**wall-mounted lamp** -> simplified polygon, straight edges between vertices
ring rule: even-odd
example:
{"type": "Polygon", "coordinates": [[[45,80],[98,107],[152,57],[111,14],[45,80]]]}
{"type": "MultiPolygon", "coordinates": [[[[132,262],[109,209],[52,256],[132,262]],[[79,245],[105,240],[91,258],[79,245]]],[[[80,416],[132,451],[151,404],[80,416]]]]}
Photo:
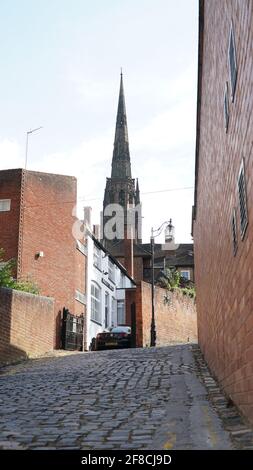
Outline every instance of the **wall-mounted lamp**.
{"type": "Polygon", "coordinates": [[[43,251],[39,251],[41,252],[36,253],[35,257],[36,259],[41,258],[45,257],[44,256],[44,252],[43,251]]]}

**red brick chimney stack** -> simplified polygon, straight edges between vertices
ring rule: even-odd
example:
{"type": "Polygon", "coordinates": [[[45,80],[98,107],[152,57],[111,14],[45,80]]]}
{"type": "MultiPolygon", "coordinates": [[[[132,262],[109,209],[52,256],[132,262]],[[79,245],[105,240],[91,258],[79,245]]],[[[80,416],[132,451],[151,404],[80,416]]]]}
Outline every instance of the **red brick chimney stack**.
{"type": "Polygon", "coordinates": [[[126,224],[124,227],[124,265],[129,275],[133,278],[134,278],[134,264],[133,239],[133,228],[131,227],[128,228],[126,224]]]}

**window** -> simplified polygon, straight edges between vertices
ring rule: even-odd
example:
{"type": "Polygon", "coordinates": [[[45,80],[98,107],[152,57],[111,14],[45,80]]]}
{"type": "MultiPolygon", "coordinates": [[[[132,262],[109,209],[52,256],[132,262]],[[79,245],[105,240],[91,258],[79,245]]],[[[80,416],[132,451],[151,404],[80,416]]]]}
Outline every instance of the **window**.
{"type": "Polygon", "coordinates": [[[181,276],[187,280],[190,280],[190,271],[188,270],[182,270],[181,272],[181,276]]]}
{"type": "Polygon", "coordinates": [[[125,304],[124,300],[121,300],[117,302],[117,324],[120,325],[124,325],[125,323],[125,304]]]}
{"type": "Polygon", "coordinates": [[[119,193],[119,204],[123,206],[125,205],[125,194],[123,190],[122,189],[119,193]]]}
{"type": "Polygon", "coordinates": [[[115,274],[114,265],[110,260],[109,258],[108,261],[108,276],[110,280],[114,282],[115,278],[115,274]]]}
{"type": "Polygon", "coordinates": [[[230,36],[229,43],[229,60],[230,78],[231,90],[232,102],[234,99],[235,90],[237,78],[237,66],[236,59],[235,40],[233,26],[233,24],[231,24],[230,36]]]}
{"type": "Polygon", "coordinates": [[[105,296],[105,328],[108,328],[109,324],[109,295],[106,291],[105,296]]]}
{"type": "Polygon", "coordinates": [[[94,244],[93,259],[94,266],[95,266],[99,269],[101,270],[101,253],[99,248],[94,244]]]}
{"type": "Polygon", "coordinates": [[[81,293],[80,291],[76,290],[75,293],[75,299],[84,305],[86,305],[86,298],[85,294],[81,293]]]}
{"type": "Polygon", "coordinates": [[[224,113],[225,125],[226,133],[228,129],[229,117],[229,112],[228,95],[228,83],[226,82],[224,97],[224,113]]]}
{"type": "Polygon", "coordinates": [[[237,228],[236,213],[235,209],[233,210],[232,223],[232,231],[233,249],[234,254],[235,256],[237,251],[238,245],[237,232],[237,228]]]}
{"type": "Polygon", "coordinates": [[[245,172],[244,169],[244,161],[242,161],[242,162],[239,174],[238,183],[239,206],[240,212],[240,217],[241,237],[243,240],[243,236],[244,237],[248,223],[247,201],[246,194],[245,172]]]}
{"type": "Polygon", "coordinates": [[[91,288],[91,320],[92,320],[100,324],[102,324],[101,313],[101,297],[100,288],[94,283],[92,283],[91,288]]]}
{"type": "Polygon", "coordinates": [[[4,200],[0,200],[0,212],[5,212],[10,211],[11,205],[11,200],[9,199],[2,199],[4,200]]]}

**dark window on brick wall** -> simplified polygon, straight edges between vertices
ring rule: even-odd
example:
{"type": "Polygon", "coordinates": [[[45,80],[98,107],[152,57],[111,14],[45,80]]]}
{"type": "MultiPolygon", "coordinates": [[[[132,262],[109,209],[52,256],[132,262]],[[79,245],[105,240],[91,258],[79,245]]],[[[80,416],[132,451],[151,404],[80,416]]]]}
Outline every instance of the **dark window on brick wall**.
{"type": "Polygon", "coordinates": [[[236,57],[235,40],[234,33],[233,24],[231,24],[230,36],[229,43],[229,62],[230,78],[231,90],[232,102],[234,99],[235,90],[237,78],[237,66],[236,57]]]}
{"type": "Polygon", "coordinates": [[[228,129],[229,117],[229,109],[228,92],[228,83],[226,82],[224,97],[224,113],[225,125],[226,133],[228,129]]]}
{"type": "Polygon", "coordinates": [[[237,251],[238,246],[237,229],[236,211],[234,208],[232,218],[232,232],[233,248],[233,252],[235,256],[237,251]]]}
{"type": "Polygon", "coordinates": [[[239,206],[240,212],[240,220],[241,234],[241,238],[243,238],[248,224],[247,200],[246,193],[245,173],[244,166],[244,161],[242,161],[239,174],[238,183],[239,206]]]}

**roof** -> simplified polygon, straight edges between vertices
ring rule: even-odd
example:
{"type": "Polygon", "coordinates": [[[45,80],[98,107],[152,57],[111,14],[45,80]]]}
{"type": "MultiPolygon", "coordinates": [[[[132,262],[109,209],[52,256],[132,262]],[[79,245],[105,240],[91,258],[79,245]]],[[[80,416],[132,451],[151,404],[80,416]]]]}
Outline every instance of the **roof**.
{"type": "MultiPolygon", "coordinates": [[[[166,266],[194,266],[194,249],[193,244],[179,244],[176,250],[166,250],[162,249],[163,245],[161,244],[155,244],[155,261],[156,263],[160,261],[163,263],[165,258],[166,266]]],[[[150,249],[150,244],[144,244],[145,249],[150,249]]]]}
{"type": "MultiPolygon", "coordinates": [[[[154,243],[155,253],[155,261],[159,261],[163,262],[164,258],[166,259],[166,264],[173,266],[194,266],[194,249],[192,243],[188,244],[179,244],[176,250],[164,250],[163,247],[165,245],[154,243]]],[[[147,258],[151,258],[151,247],[150,243],[138,244],[134,243],[134,256],[137,257],[147,258]]],[[[117,243],[110,248],[112,252],[114,257],[124,257],[124,241],[122,240],[117,243]]]]}
{"type": "MultiPolygon", "coordinates": [[[[151,252],[150,248],[145,248],[144,244],[139,244],[135,243],[133,244],[134,252],[134,256],[137,257],[142,257],[142,258],[146,257],[150,258],[151,256],[151,252]]],[[[114,244],[110,246],[111,254],[112,252],[114,257],[124,257],[125,252],[124,245],[124,240],[119,240],[114,244]]]]}

